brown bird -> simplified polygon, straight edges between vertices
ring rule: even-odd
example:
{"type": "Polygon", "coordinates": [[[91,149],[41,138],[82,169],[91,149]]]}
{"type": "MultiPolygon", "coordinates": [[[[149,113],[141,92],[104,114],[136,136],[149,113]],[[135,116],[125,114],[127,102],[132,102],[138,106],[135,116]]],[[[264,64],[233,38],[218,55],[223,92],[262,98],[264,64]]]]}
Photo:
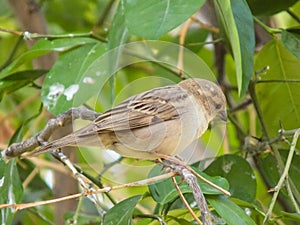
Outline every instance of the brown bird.
{"type": "Polygon", "coordinates": [[[33,155],[67,146],[99,146],[105,149],[113,150],[125,157],[144,159],[154,159],[158,158],[157,153],[170,156],[179,154],[195,140],[199,138],[207,129],[210,122],[216,117],[225,121],[227,117],[225,96],[219,86],[210,81],[197,78],[191,78],[183,81],[176,85],[172,85],[153,89],[133,96],[127,99],[115,107],[102,114],[92,122],[86,126],[66,136],[48,143],[48,144],[32,152],[33,155]]]}

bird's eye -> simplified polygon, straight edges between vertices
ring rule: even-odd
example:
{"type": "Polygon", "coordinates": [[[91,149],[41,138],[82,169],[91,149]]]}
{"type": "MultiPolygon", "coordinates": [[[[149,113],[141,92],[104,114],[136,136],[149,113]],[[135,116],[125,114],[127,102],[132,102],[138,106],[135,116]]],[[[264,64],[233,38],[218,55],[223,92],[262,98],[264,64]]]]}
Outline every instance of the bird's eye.
{"type": "Polygon", "coordinates": [[[216,106],[216,109],[221,109],[222,105],[220,104],[216,104],[215,108],[216,106]]]}

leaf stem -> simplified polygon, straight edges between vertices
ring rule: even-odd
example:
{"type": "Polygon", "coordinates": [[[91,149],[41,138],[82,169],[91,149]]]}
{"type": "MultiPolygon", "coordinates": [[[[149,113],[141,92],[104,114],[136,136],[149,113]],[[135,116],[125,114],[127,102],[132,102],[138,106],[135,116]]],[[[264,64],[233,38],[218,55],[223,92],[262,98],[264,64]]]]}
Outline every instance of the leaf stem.
{"type": "Polygon", "coordinates": [[[271,80],[257,80],[256,82],[257,84],[264,83],[300,83],[300,79],[273,79],[271,80]]]}
{"type": "Polygon", "coordinates": [[[255,22],[257,23],[264,29],[272,36],[273,36],[278,33],[281,33],[281,29],[277,29],[271,28],[270,27],[266,25],[256,17],[253,17],[255,22]]]}

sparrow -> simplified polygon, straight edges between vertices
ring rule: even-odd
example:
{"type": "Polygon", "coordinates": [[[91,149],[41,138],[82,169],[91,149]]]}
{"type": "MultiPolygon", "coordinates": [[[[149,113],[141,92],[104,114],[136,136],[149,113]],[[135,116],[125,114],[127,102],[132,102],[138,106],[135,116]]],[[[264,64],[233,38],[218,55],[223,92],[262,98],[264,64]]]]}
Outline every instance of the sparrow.
{"type": "Polygon", "coordinates": [[[156,88],[133,96],[125,100],[118,105],[102,114],[93,121],[84,127],[64,137],[51,141],[47,144],[31,152],[30,155],[34,155],[68,146],[98,146],[104,149],[114,150],[122,156],[125,157],[150,160],[157,159],[159,154],[170,156],[178,155],[194,141],[200,137],[208,128],[209,123],[216,118],[226,121],[227,117],[226,108],[226,99],[220,87],[214,83],[205,79],[195,78],[189,78],[177,84],[156,88]]]}

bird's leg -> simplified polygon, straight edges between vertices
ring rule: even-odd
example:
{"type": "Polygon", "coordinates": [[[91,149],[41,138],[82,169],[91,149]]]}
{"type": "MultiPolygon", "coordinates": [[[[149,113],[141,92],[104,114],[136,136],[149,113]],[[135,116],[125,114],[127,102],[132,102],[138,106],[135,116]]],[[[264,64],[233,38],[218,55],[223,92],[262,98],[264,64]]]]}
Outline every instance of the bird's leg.
{"type": "Polygon", "coordinates": [[[3,159],[9,159],[18,156],[27,151],[37,148],[37,147],[45,145],[54,131],[79,118],[86,120],[93,120],[99,116],[100,114],[96,112],[85,107],[79,107],[77,108],[73,108],[57,116],[56,118],[50,119],[44,129],[36,135],[24,141],[19,143],[15,143],[11,145],[6,149],[4,149],[1,153],[3,159]]]}
{"type": "MultiPolygon", "coordinates": [[[[171,163],[174,165],[179,165],[187,169],[188,170],[198,178],[209,185],[217,190],[218,190],[227,196],[231,196],[230,192],[217,185],[213,183],[196,172],[189,166],[188,165],[180,156],[174,156],[166,155],[159,153],[155,153],[159,159],[160,158],[166,160],[167,163],[171,163]]],[[[164,162],[163,162],[160,164],[164,164],[164,162]]]]}

